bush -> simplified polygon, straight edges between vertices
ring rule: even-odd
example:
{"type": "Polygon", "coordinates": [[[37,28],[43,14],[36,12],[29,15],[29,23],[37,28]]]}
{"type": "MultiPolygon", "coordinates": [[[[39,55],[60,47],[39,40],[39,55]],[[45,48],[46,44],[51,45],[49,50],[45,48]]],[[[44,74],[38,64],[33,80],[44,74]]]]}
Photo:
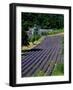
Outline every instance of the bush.
{"type": "Polygon", "coordinates": [[[48,32],[43,32],[40,34],[44,35],[48,35],[48,32]]]}
{"type": "Polygon", "coordinates": [[[40,39],[40,35],[36,35],[35,38],[35,40],[39,40],[40,39]]]}
{"type": "Polygon", "coordinates": [[[32,36],[30,41],[33,42],[35,41],[35,38],[33,37],[32,36]]]}
{"type": "Polygon", "coordinates": [[[22,45],[27,46],[29,45],[29,39],[27,33],[24,31],[22,31],[22,45]]]}
{"type": "Polygon", "coordinates": [[[48,35],[51,35],[60,33],[64,32],[64,29],[56,29],[52,31],[50,31],[49,30],[48,35]]]}
{"type": "Polygon", "coordinates": [[[31,42],[33,42],[39,40],[41,36],[39,35],[35,35],[34,37],[34,35],[28,40],[31,42]]]}

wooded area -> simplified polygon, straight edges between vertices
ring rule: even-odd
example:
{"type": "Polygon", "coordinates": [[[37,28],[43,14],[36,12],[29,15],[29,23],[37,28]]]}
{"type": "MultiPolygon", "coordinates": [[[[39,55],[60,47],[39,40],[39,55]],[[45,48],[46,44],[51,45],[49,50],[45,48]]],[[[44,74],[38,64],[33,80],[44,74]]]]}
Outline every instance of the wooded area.
{"type": "Polygon", "coordinates": [[[37,33],[35,36],[35,34],[39,28],[44,29],[48,29],[48,33],[43,33],[43,36],[45,34],[46,35],[50,33],[49,30],[49,29],[53,29],[53,33],[52,31],[51,34],[54,34],[56,30],[56,32],[62,31],[62,30],[64,27],[64,15],[62,14],[49,14],[35,13],[23,13],[23,11],[21,17],[22,15],[21,19],[22,31],[22,45],[27,45],[25,46],[29,45],[29,41],[30,41],[34,42],[35,40],[40,38],[40,37],[37,33]],[[33,36],[29,39],[27,33],[25,32],[29,30],[29,28],[34,28],[32,27],[36,26],[36,28],[33,36]]]}
{"type": "Polygon", "coordinates": [[[35,23],[36,24],[41,28],[50,29],[52,28],[55,29],[60,29],[64,27],[64,15],[60,14],[49,14],[35,13],[22,13],[22,30],[23,30],[27,31],[29,27],[33,27],[35,23]]]}

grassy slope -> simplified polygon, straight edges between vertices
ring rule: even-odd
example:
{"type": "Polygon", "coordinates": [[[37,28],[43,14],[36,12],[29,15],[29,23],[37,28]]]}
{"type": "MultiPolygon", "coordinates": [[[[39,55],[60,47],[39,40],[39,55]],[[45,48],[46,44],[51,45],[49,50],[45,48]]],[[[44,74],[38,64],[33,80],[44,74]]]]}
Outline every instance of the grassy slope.
{"type": "Polygon", "coordinates": [[[64,64],[56,64],[54,69],[52,73],[53,76],[62,75],[64,75],[64,64]]]}
{"type": "Polygon", "coordinates": [[[44,36],[42,37],[38,40],[35,41],[34,44],[31,42],[28,43],[31,45],[27,46],[22,46],[21,50],[22,48],[22,51],[29,50],[33,48],[37,45],[41,43],[44,38],[44,36]]]}

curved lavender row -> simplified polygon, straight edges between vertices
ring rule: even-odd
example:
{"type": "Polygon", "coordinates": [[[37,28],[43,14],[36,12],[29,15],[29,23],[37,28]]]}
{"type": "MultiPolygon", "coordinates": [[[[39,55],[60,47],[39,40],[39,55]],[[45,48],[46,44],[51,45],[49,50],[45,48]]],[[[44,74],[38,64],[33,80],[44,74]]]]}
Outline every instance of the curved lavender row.
{"type": "Polygon", "coordinates": [[[53,70],[57,60],[58,52],[59,48],[55,48],[58,50],[55,51],[55,55],[52,59],[52,63],[51,61],[48,68],[47,69],[46,71],[45,69],[45,75],[51,75],[51,74],[53,70]]]}
{"type": "Polygon", "coordinates": [[[51,75],[52,71],[53,71],[54,67],[58,60],[59,61],[61,59],[61,55],[59,54],[61,47],[60,42],[59,45],[58,43],[56,49],[58,50],[55,51],[55,55],[54,55],[51,63],[50,63],[48,68],[47,69],[46,71],[45,69],[45,75],[48,75],[46,76],[51,75]]]}
{"type": "Polygon", "coordinates": [[[38,48],[43,49],[47,49],[53,46],[53,41],[54,41],[51,37],[47,38],[49,37],[46,37],[41,44],[38,45],[34,48],[37,49],[38,48]]]}
{"type": "Polygon", "coordinates": [[[35,53],[32,53],[35,51],[28,51],[23,53],[25,54],[21,56],[23,57],[21,57],[22,59],[22,63],[26,57],[27,59],[27,56],[29,56],[35,53]]]}
{"type": "Polygon", "coordinates": [[[39,62],[34,66],[36,67],[32,68],[28,74],[26,74],[26,76],[30,76],[31,75],[38,69],[41,64],[42,62],[43,64],[43,60],[48,56],[49,52],[49,49],[48,51],[47,49],[46,54],[44,54],[44,55],[40,60],[39,58],[39,62]]]}
{"type": "Polygon", "coordinates": [[[25,68],[29,68],[27,67],[29,66],[33,63],[35,63],[35,61],[43,52],[44,51],[40,52],[36,53],[37,54],[29,59],[30,62],[22,64],[22,72],[25,68]]]}
{"type": "Polygon", "coordinates": [[[46,58],[42,57],[41,60],[42,58],[42,62],[37,66],[39,67],[33,68],[35,69],[31,71],[31,74],[27,74],[27,76],[32,75],[32,76],[35,75],[38,70],[42,69],[45,64],[45,63],[47,59],[47,57],[49,57],[51,54],[53,50],[50,49],[50,51],[47,50],[47,53],[44,55],[46,58]],[[37,68],[37,69],[36,70],[36,68],[37,68]],[[33,75],[33,73],[34,73],[34,74],[33,75]]]}
{"type": "Polygon", "coordinates": [[[37,72],[35,71],[42,70],[45,72],[45,75],[50,75],[53,69],[56,62],[57,62],[57,58],[60,58],[60,55],[58,54],[60,49],[61,49],[60,43],[61,37],[62,36],[57,36],[53,37],[45,37],[45,39],[41,42],[43,43],[41,43],[32,49],[43,49],[39,51],[35,51],[31,53],[31,51],[28,55],[28,52],[26,56],[23,56],[26,58],[23,58],[22,63],[22,77],[28,77],[32,76],[37,72]],[[50,62],[54,62],[54,65],[49,64],[48,66],[49,61],[50,62]]]}
{"type": "MultiPolygon", "coordinates": [[[[27,52],[26,56],[24,52],[24,56],[22,56],[22,62],[24,62],[27,58],[29,59],[31,56],[34,55],[36,52],[39,52],[37,50],[34,51],[34,50],[32,50],[27,52]],[[28,57],[29,56],[29,57],[28,57]]],[[[39,50],[40,51],[40,50],[39,50]]]]}
{"type": "Polygon", "coordinates": [[[41,59],[43,55],[45,54],[46,50],[43,52],[44,53],[40,55],[35,61],[36,62],[31,65],[29,65],[31,66],[24,70],[26,71],[22,72],[23,75],[27,75],[25,74],[27,73],[39,62],[41,62],[39,60],[41,59]]]}
{"type": "Polygon", "coordinates": [[[50,64],[52,59],[53,61],[53,57],[55,53],[56,48],[55,48],[50,57],[49,59],[48,57],[48,61],[47,61],[45,66],[44,66],[42,70],[45,72],[46,72],[46,71],[49,66],[49,62],[50,64]]]}
{"type": "MultiPolygon", "coordinates": [[[[37,46],[36,45],[36,47],[37,47],[37,46]]],[[[26,59],[27,59],[27,58],[26,57],[26,59]]]]}
{"type": "Polygon", "coordinates": [[[27,58],[24,59],[24,62],[22,62],[22,66],[27,64],[27,63],[35,58],[35,56],[38,56],[38,53],[42,53],[40,51],[36,52],[33,52],[33,54],[29,53],[31,54],[28,59],[28,55],[27,58]]]}

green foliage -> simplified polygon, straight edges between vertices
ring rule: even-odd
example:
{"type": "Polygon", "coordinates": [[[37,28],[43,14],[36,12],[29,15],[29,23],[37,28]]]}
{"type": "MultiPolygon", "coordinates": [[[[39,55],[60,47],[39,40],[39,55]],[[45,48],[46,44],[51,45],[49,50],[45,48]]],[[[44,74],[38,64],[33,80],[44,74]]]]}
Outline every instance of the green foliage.
{"type": "Polygon", "coordinates": [[[27,33],[24,31],[22,31],[22,46],[25,45],[23,46],[28,46],[29,45],[29,41],[27,33]]]}
{"type": "Polygon", "coordinates": [[[34,76],[44,76],[45,72],[44,74],[43,70],[39,70],[39,72],[38,70],[34,76]]]}
{"type": "Polygon", "coordinates": [[[60,33],[64,32],[64,29],[55,29],[57,30],[50,31],[49,30],[48,35],[51,35],[60,33]]]}
{"type": "Polygon", "coordinates": [[[33,43],[35,43],[33,42],[39,40],[41,36],[39,35],[34,35],[28,40],[33,43]]]}
{"type": "Polygon", "coordinates": [[[35,24],[36,24],[42,28],[48,29],[52,28],[55,29],[56,28],[57,29],[65,27],[64,26],[64,15],[62,14],[49,14],[35,13],[22,13],[22,30],[26,30],[24,31],[28,30],[29,27],[33,27],[34,25],[35,24]]]}
{"type": "Polygon", "coordinates": [[[42,32],[42,35],[51,35],[60,33],[64,32],[64,29],[57,29],[50,31],[46,32],[42,32]]]}
{"type": "Polygon", "coordinates": [[[43,32],[40,34],[44,35],[48,35],[49,32],[43,32]]]}
{"type": "Polygon", "coordinates": [[[36,35],[35,38],[35,40],[39,40],[41,36],[40,35],[36,35]]]}
{"type": "Polygon", "coordinates": [[[64,64],[56,64],[56,65],[52,73],[52,75],[56,75],[54,76],[59,75],[64,75],[64,64]]]}
{"type": "Polygon", "coordinates": [[[32,44],[35,40],[35,37],[32,36],[30,40],[31,43],[32,41],[32,44]]]}
{"type": "Polygon", "coordinates": [[[54,29],[59,29],[57,30],[52,31],[54,32],[49,32],[48,30],[48,33],[44,32],[46,33],[42,33],[42,35],[46,35],[55,34],[61,32],[60,28],[61,29],[64,28],[64,15],[62,14],[49,14],[35,13],[23,13],[22,11],[21,19],[21,23],[22,27],[21,25],[22,29],[22,45],[24,45],[28,46],[29,45],[29,41],[32,41],[33,42],[39,39],[40,37],[38,34],[39,31],[37,30],[39,30],[38,27],[35,29],[34,34],[31,39],[28,39],[28,35],[27,35],[26,31],[30,30],[28,29],[34,27],[35,24],[41,28],[44,29],[51,29],[49,28],[54,29]]]}

